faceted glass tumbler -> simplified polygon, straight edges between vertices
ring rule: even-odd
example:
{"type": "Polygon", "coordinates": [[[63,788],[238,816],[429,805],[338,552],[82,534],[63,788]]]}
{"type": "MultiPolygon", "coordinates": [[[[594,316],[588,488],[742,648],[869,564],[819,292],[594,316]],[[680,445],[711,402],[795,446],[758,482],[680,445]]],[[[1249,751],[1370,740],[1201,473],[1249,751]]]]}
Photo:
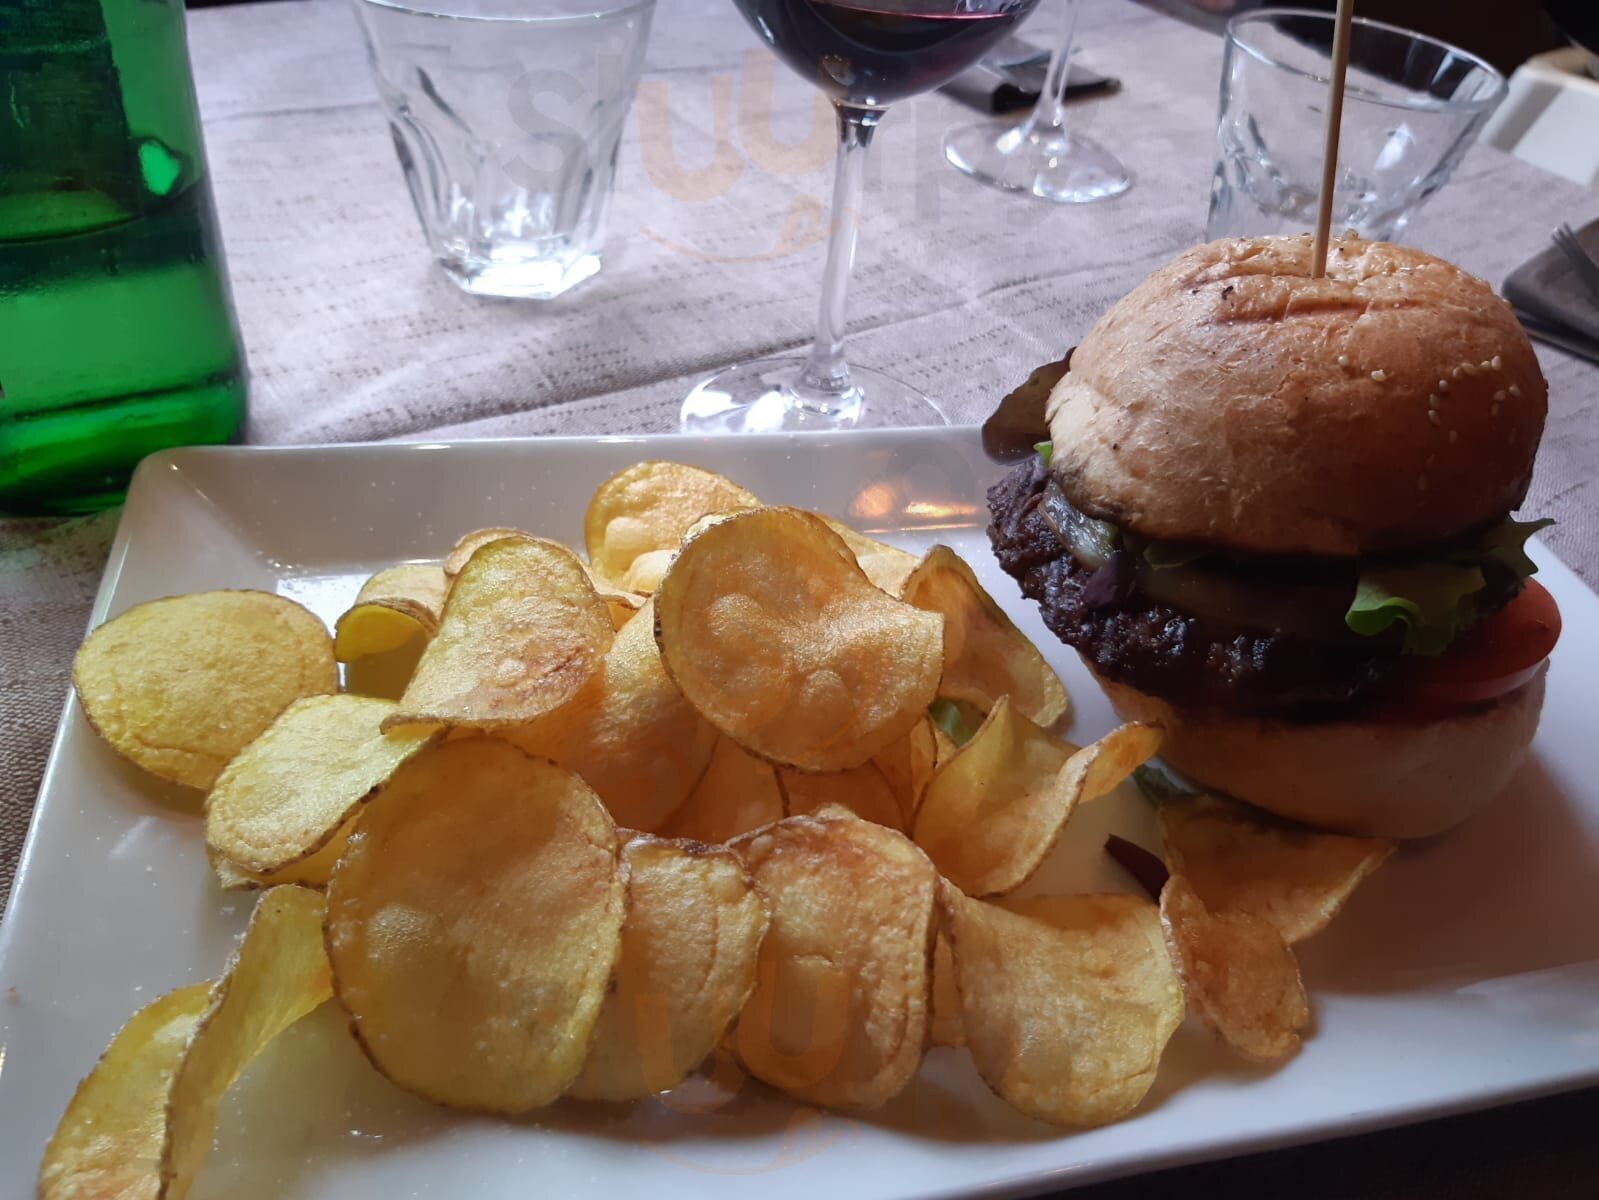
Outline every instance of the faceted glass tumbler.
{"type": "MultiPolygon", "coordinates": [[[[1352,229],[1366,237],[1392,241],[1423,202],[1445,184],[1507,88],[1504,78],[1484,60],[1442,42],[1387,24],[1358,18],[1352,24],[1332,221],[1334,230],[1352,229]]],[[[1228,24],[1221,79],[1217,161],[1212,185],[1207,238],[1307,232],[1316,225],[1334,22],[1330,13],[1269,8],[1235,17],[1228,24]]]]}
{"type": "Polygon", "coordinates": [[[598,272],[605,213],[614,178],[619,141],[641,70],[655,0],[354,0],[376,85],[387,111],[396,152],[427,241],[447,275],[469,293],[550,299],[598,272]]]}

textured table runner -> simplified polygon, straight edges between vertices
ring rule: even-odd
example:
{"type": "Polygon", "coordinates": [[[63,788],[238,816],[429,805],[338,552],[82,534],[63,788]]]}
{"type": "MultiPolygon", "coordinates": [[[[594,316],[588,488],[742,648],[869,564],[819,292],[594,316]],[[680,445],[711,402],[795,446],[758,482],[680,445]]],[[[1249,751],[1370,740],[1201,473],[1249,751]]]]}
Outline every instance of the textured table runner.
{"type": "MultiPolygon", "coordinates": [[[[818,294],[833,144],[832,119],[817,91],[775,64],[726,0],[660,0],[644,79],[625,139],[603,273],[549,305],[480,300],[458,293],[429,262],[369,80],[352,14],[339,0],[290,0],[191,13],[190,39],[222,229],[253,381],[249,440],[255,443],[671,431],[682,394],[700,376],[731,361],[806,345],[818,294]]],[[[1111,204],[1056,207],[983,189],[946,166],[938,148],[945,129],[975,115],[942,95],[898,105],[883,122],[874,151],[851,301],[851,359],[904,377],[942,400],[955,421],[972,422],[1036,363],[1055,357],[1148,271],[1201,237],[1213,159],[1214,109],[1221,51],[1219,39],[1122,0],[1094,0],[1084,6],[1080,51],[1089,64],[1124,81],[1121,93],[1072,105],[1081,128],[1114,147],[1135,171],[1135,188],[1111,204]]],[[[62,521],[0,519],[0,897],[6,896],[116,514],[62,521]]],[[[1554,224],[1599,216],[1599,196],[1486,147],[1476,147],[1406,236],[1495,283],[1542,245],[1554,224]]],[[[1599,577],[1599,368],[1540,346],[1552,393],[1550,420],[1526,513],[1558,518],[1547,542],[1592,585],[1599,577]]],[[[1277,1195],[1400,1195],[1370,1182],[1351,1191],[1318,1190],[1325,1182],[1222,1167],[1206,1177],[1217,1188],[1277,1182],[1277,1195]]],[[[1561,1121],[1593,1120],[1595,1104],[1588,1098],[1560,1103],[1561,1121]]],[[[1519,1163],[1515,1147],[1483,1160],[1507,1169],[1519,1163]]],[[[1530,1123],[1520,1148],[1531,1156],[1539,1143],[1530,1123]]],[[[1399,1141],[1417,1150],[1436,1163],[1435,1144],[1399,1141]]],[[[1418,1174],[1390,1171],[1395,1186],[1418,1174]]]]}

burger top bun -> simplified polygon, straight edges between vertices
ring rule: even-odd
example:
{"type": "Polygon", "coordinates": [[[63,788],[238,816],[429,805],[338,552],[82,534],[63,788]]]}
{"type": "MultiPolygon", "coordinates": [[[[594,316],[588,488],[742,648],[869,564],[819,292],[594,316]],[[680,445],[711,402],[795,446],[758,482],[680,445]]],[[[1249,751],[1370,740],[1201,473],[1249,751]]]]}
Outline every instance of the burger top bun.
{"type": "Polygon", "coordinates": [[[1310,278],[1311,240],[1307,237],[1222,240],[1195,247],[1151,275],[1111,309],[1082,340],[1048,402],[1054,469],[1069,500],[1084,511],[1151,538],[1212,543],[1254,552],[1347,556],[1425,546],[1502,517],[1524,499],[1546,414],[1547,388],[1528,339],[1507,305],[1487,285],[1446,262],[1408,247],[1347,237],[1331,243],[1325,278],[1310,278]]]}

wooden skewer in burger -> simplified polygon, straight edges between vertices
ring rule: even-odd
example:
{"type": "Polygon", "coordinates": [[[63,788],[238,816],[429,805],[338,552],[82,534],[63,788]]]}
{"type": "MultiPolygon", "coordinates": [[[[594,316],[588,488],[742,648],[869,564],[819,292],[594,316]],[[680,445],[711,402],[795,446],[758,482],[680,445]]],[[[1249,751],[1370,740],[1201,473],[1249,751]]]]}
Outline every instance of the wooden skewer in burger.
{"type": "Polygon", "coordinates": [[[1317,272],[1312,236],[1221,240],[1191,249],[1154,273],[1104,315],[1076,348],[1045,406],[1051,446],[989,491],[996,556],[1060,638],[1078,650],[1124,719],[1154,721],[1165,729],[1162,760],[1198,783],[1293,819],[1354,834],[1417,838],[1447,829],[1505,787],[1524,757],[1537,725],[1560,616],[1522,547],[1540,524],[1511,517],[1526,495],[1545,419],[1548,391],[1529,341],[1506,303],[1479,279],[1415,249],[1348,236],[1330,241],[1324,272],[1317,272]]]}

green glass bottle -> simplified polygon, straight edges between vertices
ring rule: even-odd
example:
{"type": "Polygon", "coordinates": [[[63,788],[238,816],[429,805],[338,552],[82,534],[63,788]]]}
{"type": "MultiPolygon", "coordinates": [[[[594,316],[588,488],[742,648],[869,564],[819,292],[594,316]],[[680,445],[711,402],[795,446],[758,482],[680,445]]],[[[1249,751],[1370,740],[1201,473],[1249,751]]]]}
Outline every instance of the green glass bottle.
{"type": "Polygon", "coordinates": [[[85,512],[119,502],[133,467],[149,452],[176,445],[226,442],[240,435],[246,410],[245,374],[211,198],[187,53],[182,0],[0,0],[0,512],[85,512]]]}

